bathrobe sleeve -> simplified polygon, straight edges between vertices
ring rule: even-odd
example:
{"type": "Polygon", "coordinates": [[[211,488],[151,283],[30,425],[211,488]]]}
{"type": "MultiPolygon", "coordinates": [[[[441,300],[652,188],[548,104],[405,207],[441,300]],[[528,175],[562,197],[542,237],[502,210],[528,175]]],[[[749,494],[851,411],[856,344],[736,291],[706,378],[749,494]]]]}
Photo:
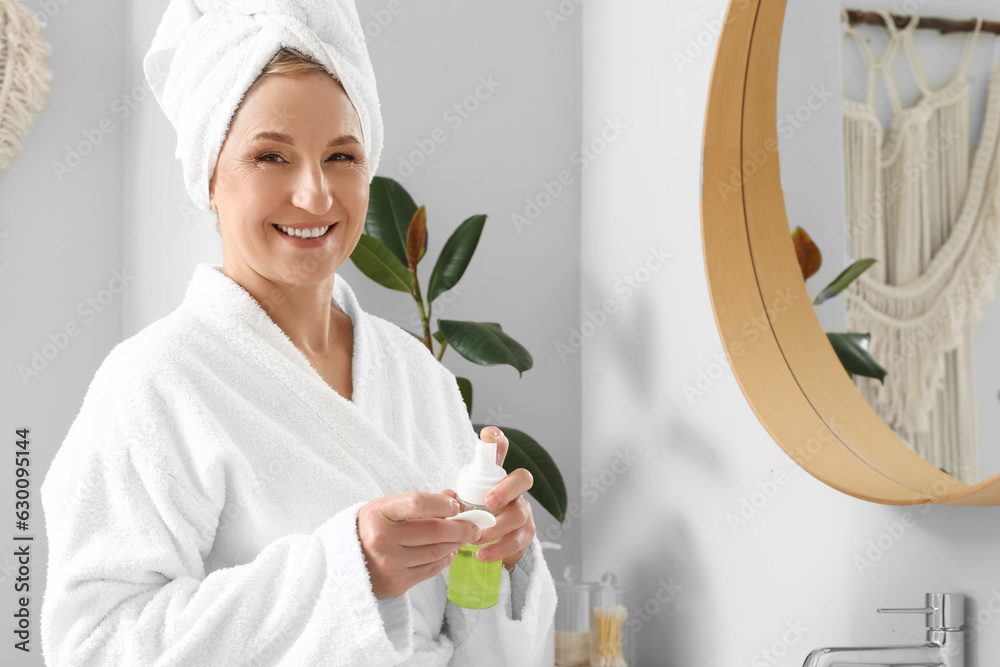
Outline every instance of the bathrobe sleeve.
{"type": "Polygon", "coordinates": [[[41,611],[42,648],[47,665],[214,666],[237,664],[337,665],[398,665],[413,651],[409,596],[379,602],[373,595],[355,525],[361,502],[336,513],[310,534],[289,534],[274,540],[247,563],[206,573],[204,560],[221,525],[226,485],[234,473],[208,434],[211,427],[173,409],[153,384],[106,363],[98,372],[40,490],[49,542],[48,578],[41,611]],[[183,442],[201,431],[207,435],[201,441],[183,442]]]}
{"type": "MultiPolygon", "coordinates": [[[[470,610],[448,602],[445,614],[445,630],[453,642],[454,652],[449,664],[457,666],[475,665],[488,666],[520,665],[532,667],[540,664],[554,620],[556,601],[555,583],[542,554],[540,542],[537,535],[511,573],[501,567],[501,585],[498,605],[484,610],[470,610]]],[[[451,458],[455,461],[469,461],[472,455],[471,447],[475,438],[461,437],[461,433],[474,430],[457,387],[455,376],[443,366],[438,364],[445,374],[444,382],[454,388],[452,401],[447,401],[451,411],[449,422],[459,425],[452,441],[470,449],[456,452],[451,458]]],[[[443,572],[447,581],[448,569],[443,572]]],[[[454,475],[458,470],[452,470],[449,474],[454,475]]]]}

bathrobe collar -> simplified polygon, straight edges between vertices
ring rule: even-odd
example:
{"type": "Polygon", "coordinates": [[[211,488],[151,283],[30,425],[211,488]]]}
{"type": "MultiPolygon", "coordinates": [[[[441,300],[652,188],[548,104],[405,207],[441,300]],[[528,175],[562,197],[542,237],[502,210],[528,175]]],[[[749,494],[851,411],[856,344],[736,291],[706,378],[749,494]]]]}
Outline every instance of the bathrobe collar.
{"type": "Polygon", "coordinates": [[[201,263],[196,266],[184,298],[184,304],[197,310],[203,317],[227,328],[236,327],[263,337],[280,357],[294,365],[325,387],[331,396],[359,408],[363,402],[364,387],[361,359],[367,352],[362,345],[367,336],[359,335],[357,328],[366,326],[355,294],[342,275],[336,274],[331,304],[349,315],[355,329],[353,340],[354,344],[352,370],[352,400],[348,400],[332,389],[312,366],[302,352],[270,317],[257,301],[241,286],[223,273],[219,264],[201,263]]]}
{"type": "MultiPolygon", "coordinates": [[[[296,395],[334,432],[362,442],[378,436],[386,447],[399,448],[386,434],[386,421],[395,417],[387,412],[391,398],[378,395],[392,385],[384,355],[368,347],[379,339],[370,316],[362,310],[353,290],[341,274],[336,275],[332,298],[353,322],[352,400],[348,400],[327,384],[301,351],[243,287],[221,272],[221,264],[199,263],[189,284],[181,307],[191,309],[219,335],[220,344],[237,348],[242,355],[255,360],[270,371],[280,384],[278,389],[296,395]]],[[[374,456],[379,448],[367,448],[364,457],[374,456]]],[[[395,485],[405,485],[404,478],[398,478],[395,485]]]]}

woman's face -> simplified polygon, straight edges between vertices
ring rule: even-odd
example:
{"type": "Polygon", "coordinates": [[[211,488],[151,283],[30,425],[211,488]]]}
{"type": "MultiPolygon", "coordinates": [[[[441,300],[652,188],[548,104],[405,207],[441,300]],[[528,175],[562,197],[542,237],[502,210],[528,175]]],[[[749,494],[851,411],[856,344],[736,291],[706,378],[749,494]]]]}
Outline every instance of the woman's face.
{"type": "Polygon", "coordinates": [[[223,245],[224,262],[227,275],[256,273],[271,282],[298,285],[319,283],[329,278],[350,255],[362,234],[368,205],[370,183],[359,118],[341,84],[326,73],[318,72],[304,75],[270,75],[258,80],[245,96],[232,121],[209,186],[213,209],[218,212],[223,245]],[[331,226],[322,237],[315,239],[289,238],[277,225],[306,229],[331,226]]]}

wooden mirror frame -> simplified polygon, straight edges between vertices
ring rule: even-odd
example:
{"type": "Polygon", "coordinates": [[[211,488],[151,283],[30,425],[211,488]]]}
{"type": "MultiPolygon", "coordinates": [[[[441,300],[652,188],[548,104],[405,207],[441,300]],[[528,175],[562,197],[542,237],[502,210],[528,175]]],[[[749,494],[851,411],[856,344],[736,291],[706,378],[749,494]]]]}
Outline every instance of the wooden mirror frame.
{"type": "Polygon", "coordinates": [[[703,136],[701,217],[703,247],[709,290],[718,329],[733,372],[754,413],[780,447],[810,474],[838,491],[872,502],[897,505],[936,503],[948,505],[1000,505],[1000,474],[973,485],[965,484],[924,460],[899,439],[866,402],[844,370],[817,317],[797,262],[784,205],[778,157],[776,106],[779,52],[786,0],[731,0],[723,23],[712,73],[703,136]]]}

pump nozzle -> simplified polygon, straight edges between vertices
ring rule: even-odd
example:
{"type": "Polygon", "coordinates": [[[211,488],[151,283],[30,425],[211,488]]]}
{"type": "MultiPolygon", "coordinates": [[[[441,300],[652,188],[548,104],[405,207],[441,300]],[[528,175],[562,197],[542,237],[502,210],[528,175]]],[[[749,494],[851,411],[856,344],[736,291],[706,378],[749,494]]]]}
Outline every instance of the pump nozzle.
{"type": "Polygon", "coordinates": [[[485,506],[485,494],[505,477],[506,473],[501,466],[496,465],[496,456],[497,444],[493,442],[487,442],[477,438],[475,442],[474,454],[472,463],[463,466],[458,476],[455,488],[456,494],[460,499],[467,503],[485,506]]]}
{"type": "Polygon", "coordinates": [[[496,455],[497,443],[493,442],[479,441],[475,451],[473,465],[476,470],[480,472],[491,472],[496,466],[496,455]]]}

